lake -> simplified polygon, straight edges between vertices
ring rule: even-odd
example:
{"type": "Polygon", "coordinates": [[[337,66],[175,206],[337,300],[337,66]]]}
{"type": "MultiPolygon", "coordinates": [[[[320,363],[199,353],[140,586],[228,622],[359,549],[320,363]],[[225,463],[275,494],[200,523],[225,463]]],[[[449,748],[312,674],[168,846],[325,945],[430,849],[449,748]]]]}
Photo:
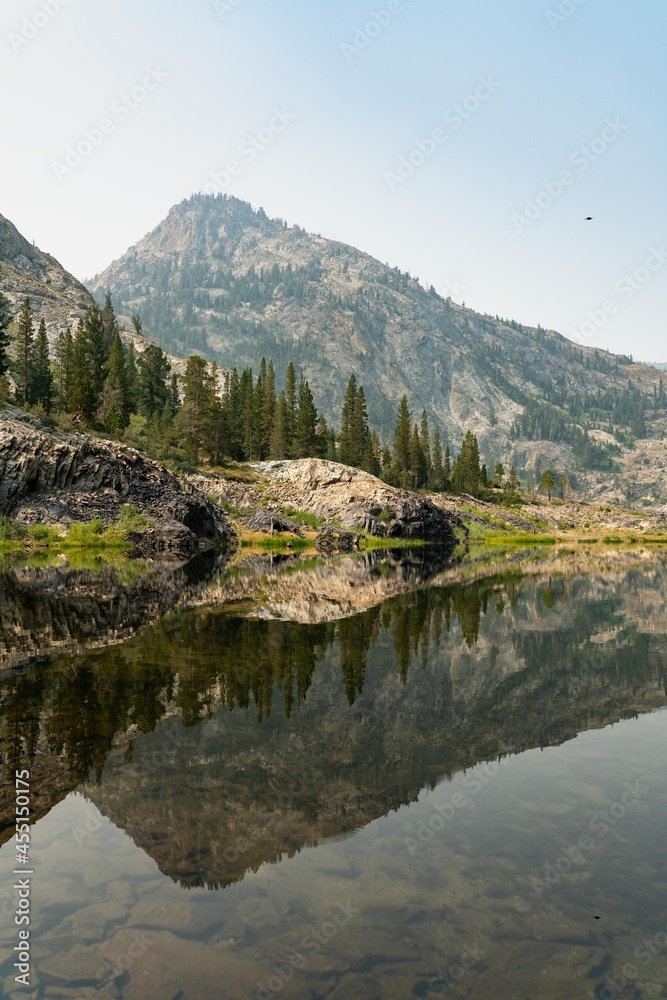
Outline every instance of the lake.
{"type": "Polygon", "coordinates": [[[0,864],[0,974],[3,996],[76,1000],[413,1000],[439,997],[562,1000],[667,997],[667,572],[661,558],[628,558],[616,552],[596,563],[532,557],[462,574],[432,553],[402,552],[339,560],[272,560],[219,570],[201,562],[178,568],[6,571],[0,581],[3,671],[0,675],[0,730],[3,770],[0,864]],[[15,773],[30,772],[30,868],[19,863],[15,835],[15,773]],[[18,898],[17,879],[29,883],[30,985],[15,982],[18,898]]]}

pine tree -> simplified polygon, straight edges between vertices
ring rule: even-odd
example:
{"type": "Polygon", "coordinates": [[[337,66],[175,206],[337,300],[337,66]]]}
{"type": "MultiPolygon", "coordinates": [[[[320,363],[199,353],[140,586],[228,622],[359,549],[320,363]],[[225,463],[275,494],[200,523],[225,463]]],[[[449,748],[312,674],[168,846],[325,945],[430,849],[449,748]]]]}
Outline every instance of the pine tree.
{"type": "Polygon", "coordinates": [[[202,446],[209,432],[212,407],[215,395],[212,380],[206,361],[199,356],[191,356],[188,360],[185,373],[181,378],[183,401],[176,418],[176,428],[185,440],[187,453],[193,465],[198,465],[202,446]]]}
{"type": "Polygon", "coordinates": [[[285,391],[287,406],[287,452],[290,456],[293,451],[296,428],[297,404],[297,385],[294,364],[290,362],[287,369],[285,387],[285,391]]]}
{"type": "Polygon", "coordinates": [[[242,415],[240,378],[235,367],[226,377],[223,405],[228,432],[229,448],[230,457],[239,461],[243,456],[242,445],[242,415]]]}
{"type": "Polygon", "coordinates": [[[9,330],[10,325],[12,321],[11,304],[7,298],[0,292],[0,379],[9,371],[10,361],[8,350],[11,343],[11,336],[9,330]]]}
{"type": "Polygon", "coordinates": [[[417,424],[415,424],[413,428],[411,443],[410,472],[413,488],[418,489],[424,485],[426,478],[426,466],[424,453],[417,424]]]}
{"type": "Polygon", "coordinates": [[[86,355],[90,381],[97,399],[101,396],[106,377],[107,346],[105,340],[105,330],[101,312],[97,304],[92,304],[86,312],[84,319],[84,329],[86,345],[85,351],[86,355]]]}
{"type": "Polygon", "coordinates": [[[114,435],[120,434],[129,424],[130,420],[129,415],[130,409],[129,404],[126,354],[119,333],[116,333],[110,349],[107,366],[107,373],[100,402],[96,412],[96,419],[110,433],[114,435]]]}
{"type": "MultiPolygon", "coordinates": [[[[180,402],[179,379],[177,374],[173,373],[170,380],[169,399],[169,405],[172,417],[174,417],[180,408],[180,402]]],[[[129,360],[129,350],[128,353],[128,381],[130,381],[129,360]]]]}
{"type": "Polygon", "coordinates": [[[242,372],[239,384],[239,409],[240,437],[242,458],[247,461],[257,457],[253,450],[255,436],[254,429],[255,407],[252,369],[247,368],[242,372]]]}
{"type": "Polygon", "coordinates": [[[134,344],[131,340],[126,347],[127,386],[129,406],[132,413],[136,412],[138,407],[138,382],[137,359],[137,352],[134,344]]]}
{"type": "Polygon", "coordinates": [[[228,433],[225,417],[224,407],[218,394],[219,382],[219,370],[215,361],[211,366],[211,382],[213,390],[209,405],[210,410],[205,443],[210,455],[211,463],[216,466],[220,465],[223,454],[229,454],[228,433]]]}
{"type": "Polygon", "coordinates": [[[476,436],[469,430],[465,436],[460,453],[454,465],[452,473],[452,480],[455,489],[460,492],[476,495],[480,487],[481,473],[479,461],[479,448],[476,436]]]}
{"type": "Polygon", "coordinates": [[[252,440],[252,454],[260,460],[267,457],[263,450],[265,442],[264,427],[264,407],[267,382],[267,365],[266,358],[262,356],[253,399],[253,414],[252,423],[253,427],[252,440]]]}
{"type": "Polygon", "coordinates": [[[271,445],[274,417],[276,409],[276,394],[275,371],[273,361],[269,361],[266,378],[262,402],[261,423],[261,432],[262,438],[261,443],[262,457],[265,458],[269,456],[271,451],[271,445]]]}
{"type": "Polygon", "coordinates": [[[420,433],[420,439],[423,452],[425,468],[425,474],[423,486],[428,486],[432,477],[432,463],[430,447],[430,439],[427,414],[423,409],[421,420],[420,433]]]}
{"type": "Polygon", "coordinates": [[[366,426],[364,446],[362,457],[361,468],[372,475],[380,477],[381,472],[381,450],[379,438],[375,431],[371,432],[366,426]]]}
{"type": "Polygon", "coordinates": [[[287,455],[287,435],[288,413],[285,391],[281,390],[276,406],[273,423],[269,454],[271,459],[284,459],[287,455]]]}
{"type": "Polygon", "coordinates": [[[507,494],[511,496],[518,495],[521,491],[520,482],[517,475],[515,467],[512,464],[509,475],[505,482],[504,489],[507,494]]]}
{"type": "Polygon", "coordinates": [[[436,426],[433,436],[433,442],[431,451],[432,457],[432,486],[434,490],[440,491],[444,488],[443,473],[442,450],[440,434],[439,430],[436,426]]]}
{"type": "Polygon", "coordinates": [[[100,313],[103,331],[103,338],[106,351],[109,352],[112,344],[119,332],[119,329],[111,299],[111,295],[108,291],[105,296],[105,303],[100,313]]]}
{"type": "Polygon", "coordinates": [[[294,443],[295,457],[302,458],[315,457],[317,453],[317,436],[316,432],[317,422],[317,412],[308,382],[302,377],[300,384],[298,408],[294,443]]]}
{"type": "Polygon", "coordinates": [[[365,396],[363,386],[359,385],[355,399],[350,434],[350,465],[360,468],[364,468],[364,456],[370,446],[368,439],[370,435],[368,424],[365,396]]]}
{"type": "Polygon", "coordinates": [[[503,482],[505,474],[505,469],[502,463],[498,462],[495,466],[494,473],[493,486],[499,489],[503,489],[503,482]]]}
{"type": "Polygon", "coordinates": [[[137,404],[139,412],[144,416],[149,417],[156,413],[162,413],[164,407],[170,396],[169,377],[171,373],[171,367],[165,354],[159,346],[151,344],[137,357],[136,365],[137,373],[137,404]]]}
{"type": "Polygon", "coordinates": [[[409,472],[411,465],[412,436],[411,429],[411,415],[408,405],[407,398],[404,394],[400,402],[397,422],[394,434],[393,464],[399,477],[405,472],[409,472]]]}
{"type": "Polygon", "coordinates": [[[80,320],[73,340],[71,360],[71,377],[67,400],[67,407],[75,416],[77,420],[91,420],[98,397],[92,379],[89,359],[88,344],[84,320],[80,320]]]}
{"type": "Polygon", "coordinates": [[[13,346],[13,369],[16,385],[16,394],[17,402],[21,405],[28,405],[32,402],[31,395],[31,390],[33,383],[34,327],[33,314],[29,298],[26,298],[19,315],[17,323],[13,346]]]}
{"type": "Polygon", "coordinates": [[[349,380],[341,414],[341,425],[339,443],[339,455],[341,464],[353,465],[354,448],[353,443],[353,425],[357,396],[357,383],[354,373],[349,380]]]}
{"type": "Polygon", "coordinates": [[[542,490],[547,493],[549,502],[551,501],[551,497],[555,486],[555,477],[553,472],[550,468],[544,471],[541,477],[540,484],[542,490]]]}
{"type": "Polygon", "coordinates": [[[73,341],[71,329],[65,330],[58,335],[55,351],[54,374],[54,384],[56,405],[59,410],[66,410],[72,382],[73,364],[73,341]]]}
{"type": "Polygon", "coordinates": [[[33,359],[31,375],[32,384],[31,389],[31,401],[42,406],[46,414],[51,411],[53,404],[53,377],[51,368],[47,335],[45,320],[41,318],[34,346],[33,359]]]}

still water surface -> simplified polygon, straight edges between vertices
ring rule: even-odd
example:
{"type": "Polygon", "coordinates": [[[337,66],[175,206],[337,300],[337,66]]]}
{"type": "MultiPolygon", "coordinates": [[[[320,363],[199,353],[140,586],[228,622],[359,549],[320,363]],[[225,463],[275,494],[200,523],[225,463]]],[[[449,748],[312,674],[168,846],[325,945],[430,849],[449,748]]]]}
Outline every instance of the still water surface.
{"type": "MultiPolygon", "coordinates": [[[[657,566],[547,578],[521,578],[517,572],[474,583],[423,586],[347,618],[309,623],[266,619],[260,612],[212,605],[175,611],[126,642],[85,653],[34,657],[0,679],[0,722],[4,782],[0,860],[0,974],[3,996],[108,1000],[377,1000],[448,997],[509,999],[667,998],[667,570],[657,566]],[[14,983],[13,773],[16,767],[30,767],[32,807],[31,988],[14,983]]],[[[379,556],[367,574],[390,573],[379,556]]]]}

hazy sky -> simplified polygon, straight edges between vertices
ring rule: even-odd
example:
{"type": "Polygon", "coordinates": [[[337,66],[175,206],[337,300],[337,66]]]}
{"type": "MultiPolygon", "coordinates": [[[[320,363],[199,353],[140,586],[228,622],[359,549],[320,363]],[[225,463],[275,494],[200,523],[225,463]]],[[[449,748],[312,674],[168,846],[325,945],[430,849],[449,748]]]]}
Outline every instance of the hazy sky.
{"type": "Polygon", "coordinates": [[[475,309],[557,329],[569,336],[644,359],[667,361],[664,306],[667,287],[667,136],[664,124],[667,10],[662,0],[376,0],[190,0],[5,0],[0,15],[2,132],[0,212],[81,279],[101,270],[163,219],[171,205],[210,185],[264,207],[268,214],[357,246],[475,309]]]}

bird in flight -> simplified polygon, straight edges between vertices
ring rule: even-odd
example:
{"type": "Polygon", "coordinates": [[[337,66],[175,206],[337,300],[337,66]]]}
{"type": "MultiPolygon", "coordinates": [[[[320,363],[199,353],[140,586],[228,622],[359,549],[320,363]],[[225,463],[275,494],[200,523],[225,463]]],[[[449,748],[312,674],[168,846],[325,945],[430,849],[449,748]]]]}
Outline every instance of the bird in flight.
{"type": "Polygon", "coordinates": [[[593,221],[593,217],[587,217],[586,216],[585,221],[593,221]]]}

